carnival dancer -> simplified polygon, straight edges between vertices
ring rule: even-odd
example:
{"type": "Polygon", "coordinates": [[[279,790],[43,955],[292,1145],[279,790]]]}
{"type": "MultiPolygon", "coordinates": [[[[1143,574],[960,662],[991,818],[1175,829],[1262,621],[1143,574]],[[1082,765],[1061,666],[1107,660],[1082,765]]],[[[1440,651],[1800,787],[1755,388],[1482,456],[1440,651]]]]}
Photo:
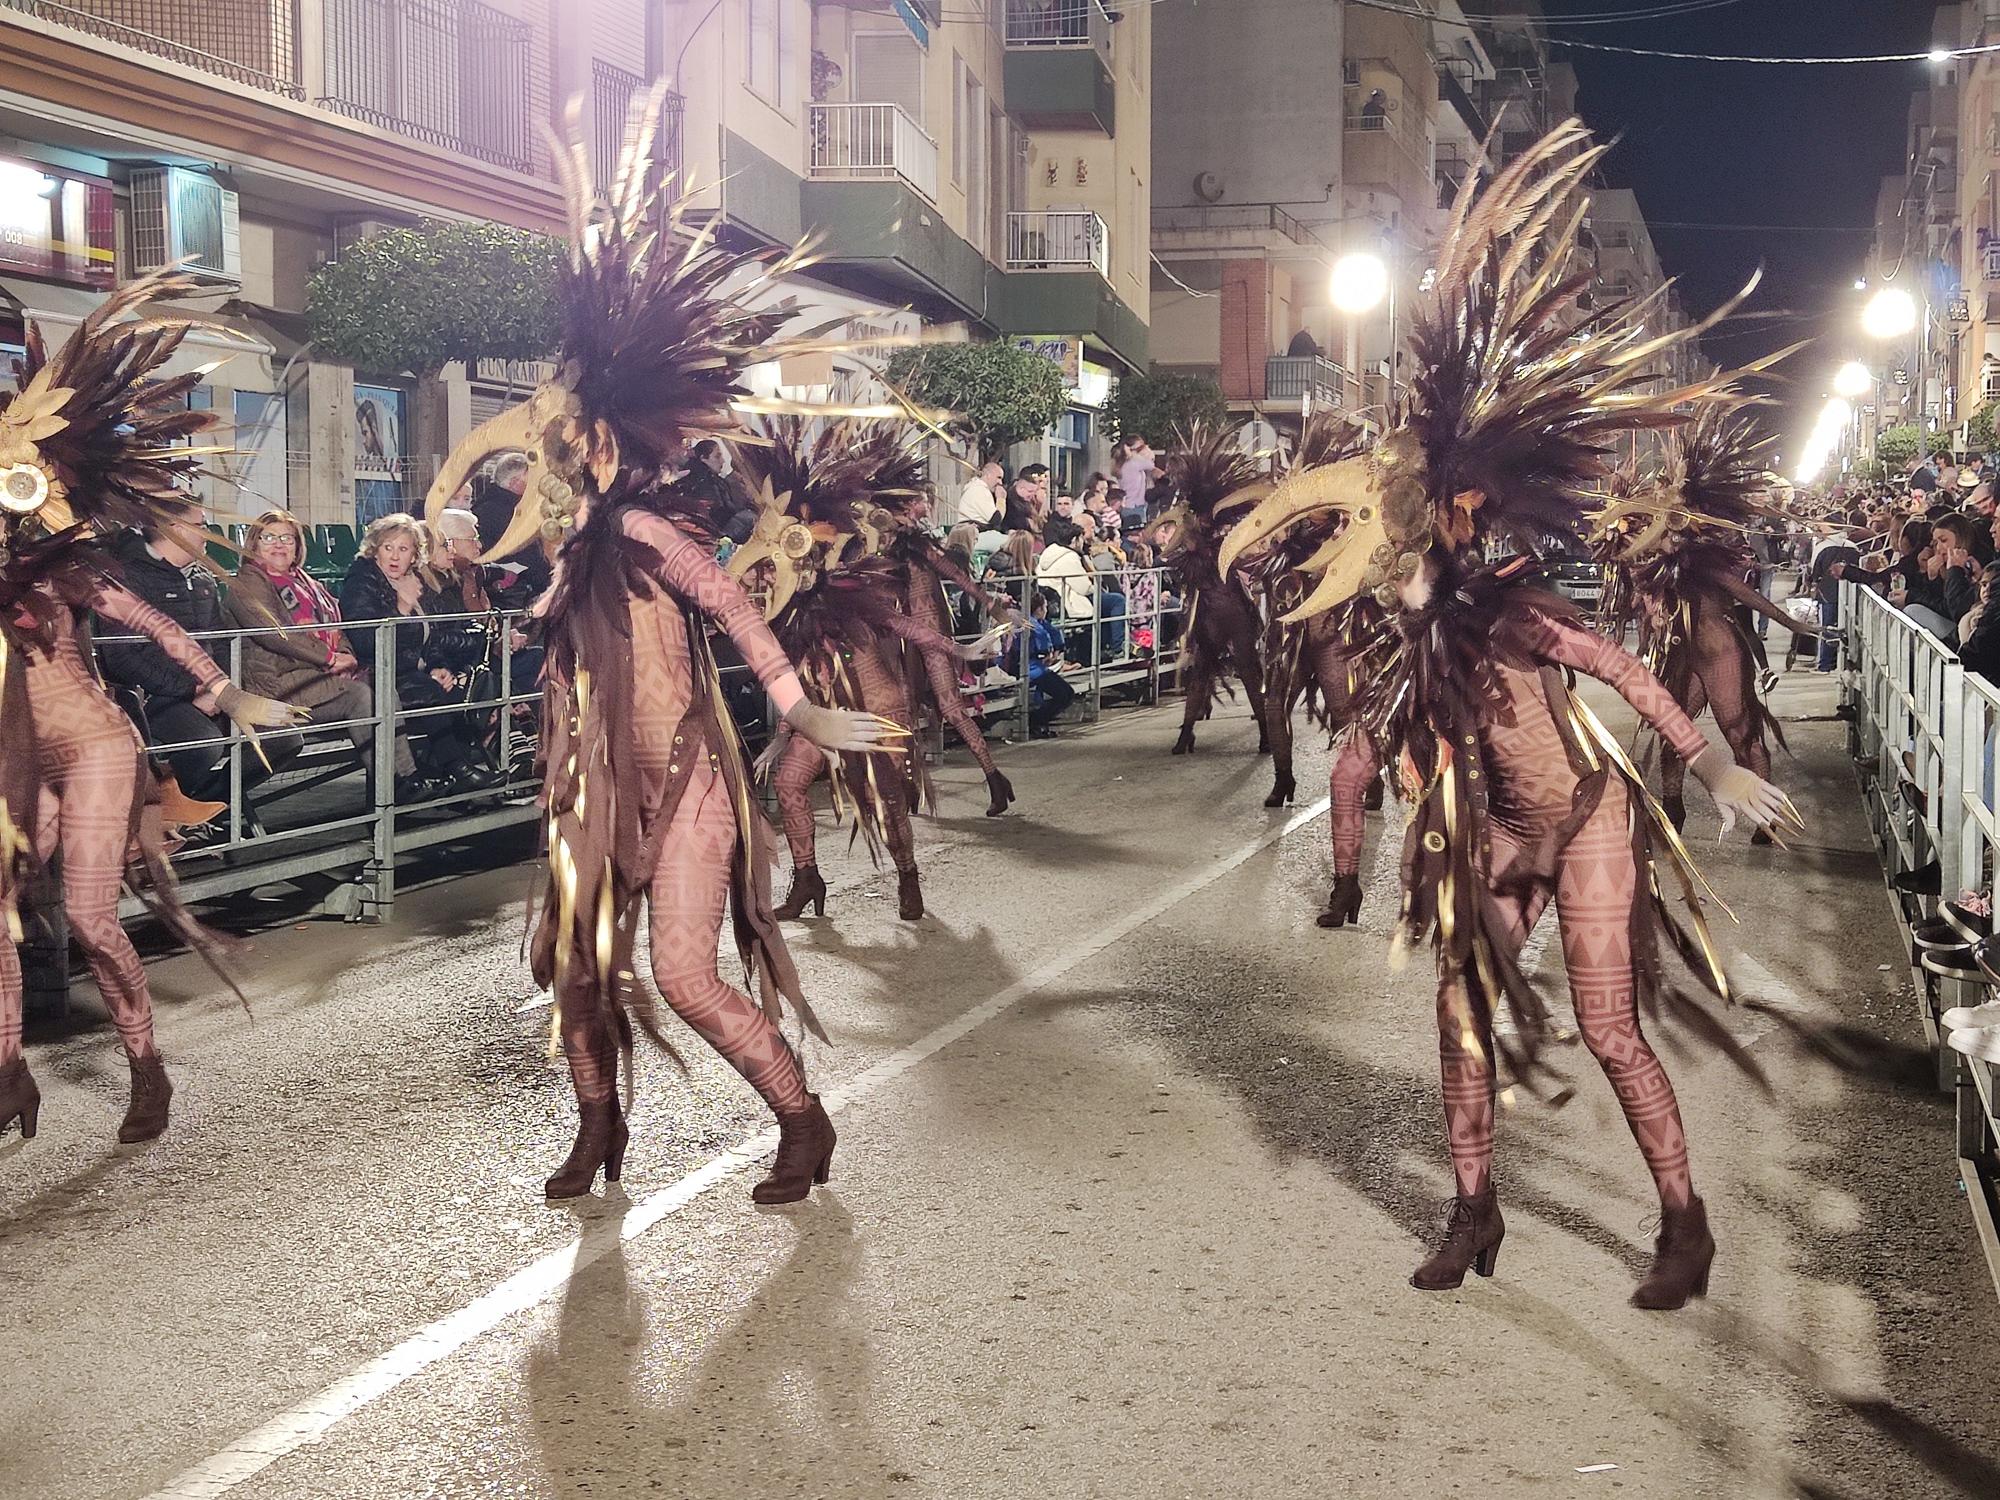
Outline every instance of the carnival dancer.
{"type": "Polygon", "coordinates": [[[1294,617],[1304,619],[1369,593],[1385,617],[1360,656],[1358,710],[1413,808],[1405,849],[1401,942],[1435,938],[1446,1121],[1457,1189],[1443,1242],[1411,1279],[1426,1291],[1459,1286],[1468,1268],[1491,1275],[1504,1228],[1491,1174],[1497,1050],[1524,1083],[1542,1088],[1549,1015],[1517,956],[1551,898],[1558,908],[1572,999],[1583,1041],[1610,1078],[1663,1204],[1654,1264],[1633,1297],[1640,1307],[1674,1308],[1706,1290],[1715,1245],[1693,1183],[1675,1093],[1640,1024],[1668,1010],[1749,1067],[1724,1028],[1661,973],[1653,947],[1663,932],[1711,992],[1728,995],[1702,919],[1699,876],[1620,745],[1574,692],[1568,673],[1607,682],[1688,761],[1724,814],[1763,826],[1797,821],[1784,795],[1706,743],[1666,690],[1637,660],[1583,627],[1563,600],[1528,586],[1532,562],[1485,563],[1485,542],[1498,532],[1522,546],[1578,527],[1615,434],[1680,421],[1675,409],[1730,393],[1728,375],[1653,395],[1642,386],[1647,361],[1714,324],[1649,339],[1641,324],[1650,302],[1619,304],[1585,322],[1572,308],[1591,277],[1575,252],[1586,178],[1603,153],[1572,120],[1525,152],[1482,192],[1461,191],[1412,333],[1415,369],[1408,398],[1373,451],[1291,477],[1229,536],[1222,565],[1300,519],[1338,511],[1347,527],[1311,564],[1315,587],[1294,617]],[[1504,997],[1515,1016],[1514,1036],[1494,1027],[1494,1007],[1504,997]],[[1666,905],[1669,883],[1687,896],[1686,926],[1666,905]]]}
{"type": "MultiPolygon", "coordinates": [[[[883,555],[897,568],[898,589],[907,617],[947,641],[953,634],[945,584],[955,586],[999,627],[1012,628],[1019,625],[1022,612],[1009,600],[975,584],[962,566],[946,552],[930,526],[932,499],[928,486],[920,482],[880,490],[870,524],[881,534],[883,555]]],[[[955,661],[937,650],[905,650],[910,701],[930,708],[939,721],[950,724],[984,774],[989,794],[988,818],[1002,816],[1017,798],[1010,780],[999,770],[976,717],[965,704],[955,661]]]]}
{"type": "MultiPolygon", "coordinates": [[[[901,651],[913,650],[956,688],[957,653],[951,639],[905,614],[900,569],[880,551],[881,536],[868,516],[921,497],[925,482],[922,458],[909,440],[915,429],[889,423],[833,422],[810,425],[801,418],[779,418],[741,445],[740,461],[764,502],[750,538],[729,560],[733,577],[765,579],[766,618],[809,689],[827,702],[897,723],[913,723],[909,682],[929,679],[903,669],[901,651]]],[[[910,816],[928,805],[932,791],[913,742],[890,755],[828,756],[821,748],[781,727],[759,764],[770,770],[793,865],[791,888],[776,915],[790,921],[810,908],[824,916],[826,885],[817,865],[811,786],[830,775],[837,820],[847,822],[877,860],[886,850],[898,874],[898,914],[911,922],[925,915],[910,816]]]]}
{"type": "MultiPolygon", "coordinates": [[[[1636,627],[1638,655],[1693,720],[1710,708],[1736,763],[1767,779],[1772,768],[1767,738],[1784,747],[1783,729],[1765,700],[1764,688],[1772,678],[1763,642],[1752,629],[1753,614],[1775,619],[1801,637],[1817,635],[1744,581],[1758,566],[1749,540],[1753,526],[1788,518],[1765,500],[1769,439],[1759,438],[1751,418],[1722,404],[1701,411],[1690,425],[1668,436],[1663,465],[1652,477],[1622,476],[1611,503],[1595,519],[1590,539],[1594,556],[1606,567],[1606,587],[1599,624],[1616,641],[1636,627]]],[[[1677,830],[1685,825],[1684,761],[1671,745],[1661,745],[1661,804],[1677,830]]],[[[1768,845],[1772,836],[1760,827],[1751,841],[1768,845]]]]}
{"type": "Polygon", "coordinates": [[[1176,500],[1148,528],[1146,536],[1159,550],[1161,564],[1178,574],[1187,606],[1179,674],[1185,697],[1182,725],[1171,754],[1188,754],[1195,749],[1195,724],[1209,718],[1232,670],[1241,681],[1259,731],[1257,754],[1270,753],[1259,610],[1245,583],[1218,569],[1217,558],[1228,526],[1216,508],[1259,478],[1254,459],[1239,448],[1235,435],[1204,424],[1182,435],[1169,462],[1176,500]]]}
{"type": "Polygon", "coordinates": [[[117,1139],[129,1144],[154,1139],[167,1129],[172,1088],[156,1044],[149,981],[117,914],[120,886],[135,854],[149,878],[142,894],[177,934],[212,959],[214,947],[179,902],[166,860],[159,796],[143,745],[130,719],[109,696],[87,657],[89,613],[150,639],[195,682],[195,696],[245,729],[294,724],[300,711],[237,689],[218,665],[170,619],[120,586],[115,561],[100,542],[129,527],[154,536],[169,528],[198,533],[199,510],[181,487],[217,449],[187,442],[213,422],[210,412],[187,410],[186,398],[203,374],[154,378],[180,346],[189,321],[146,313],[150,303],[196,290],[186,277],[161,273],[131,281],[106,298],[54,355],[48,354],[39,329],[30,324],[14,393],[0,392],[0,726],[0,918],[8,929],[0,946],[0,1131],[18,1121],[24,1137],[35,1136],[41,1099],[22,1052],[23,975],[16,946],[23,936],[19,907],[23,882],[60,852],[64,908],[127,1055],[132,1093],[117,1139]]]}
{"type": "MultiPolygon", "coordinates": [[[[1355,721],[1356,647],[1376,624],[1377,606],[1365,598],[1300,621],[1286,618],[1311,591],[1307,563],[1339,534],[1340,518],[1330,514],[1297,525],[1239,558],[1237,566],[1263,596],[1265,620],[1263,647],[1267,730],[1274,761],[1274,783],[1266,807],[1289,806],[1295,797],[1293,715],[1302,704],[1310,721],[1327,730],[1333,751],[1329,771],[1329,815],[1334,877],[1326,904],[1315,919],[1319,926],[1333,930],[1358,921],[1363,894],[1359,873],[1368,811],[1383,806],[1381,763],[1367,734],[1355,721]]],[[[1321,412],[1307,421],[1287,470],[1294,475],[1353,455],[1365,446],[1365,434],[1344,418],[1321,412]]]]}
{"type": "Polygon", "coordinates": [[[788,311],[748,310],[797,260],[724,252],[685,223],[684,204],[653,183],[651,150],[658,95],[635,101],[626,149],[606,203],[597,203],[581,139],[555,154],[569,206],[569,249],[556,282],[561,351],[556,374],[521,405],[485,423],[447,460],[426,502],[433,519],[488,456],[519,450],[531,464],[519,510],[487,557],[508,557],[539,534],[560,544],[552,587],[538,604],[545,649],[545,784],[549,871],[530,954],[536,980],[555,989],[556,1023],[579,1103],[580,1127],[569,1157],[544,1185],[551,1200],[586,1194],[599,1171],[618,1182],[629,1136],[616,1085],[623,1055],[628,1103],[634,1022],[670,1054],[650,991],[636,978],[634,948],[642,906],[646,909],[652,977],[672,1010],[742,1074],[771,1107],[781,1130],[775,1166],[751,1194],[760,1203],[794,1202],[827,1177],[836,1134],[779,1023],[786,1003],[819,1035],[769,905],[769,831],[754,807],[747,760],[724,702],[705,629],[711,621],[727,631],[789,725],[827,750],[864,750],[900,730],[812,704],[755,606],[700,546],[650,507],[658,477],[696,439],[728,429],[745,366],[815,346],[773,336],[788,311]],[[757,1002],[719,977],[716,952],[726,905],[757,1002]]]}

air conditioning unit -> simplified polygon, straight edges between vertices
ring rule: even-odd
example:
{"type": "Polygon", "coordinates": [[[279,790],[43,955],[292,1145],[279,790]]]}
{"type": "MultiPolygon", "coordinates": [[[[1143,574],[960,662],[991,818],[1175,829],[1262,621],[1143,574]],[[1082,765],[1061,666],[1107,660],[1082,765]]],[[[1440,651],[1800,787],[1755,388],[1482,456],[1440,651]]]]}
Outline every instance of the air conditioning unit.
{"type": "Polygon", "coordinates": [[[178,264],[192,277],[220,284],[238,284],[241,278],[241,240],[238,196],[202,172],[179,167],[157,167],[132,171],[129,179],[134,270],[139,274],[178,264]]]}

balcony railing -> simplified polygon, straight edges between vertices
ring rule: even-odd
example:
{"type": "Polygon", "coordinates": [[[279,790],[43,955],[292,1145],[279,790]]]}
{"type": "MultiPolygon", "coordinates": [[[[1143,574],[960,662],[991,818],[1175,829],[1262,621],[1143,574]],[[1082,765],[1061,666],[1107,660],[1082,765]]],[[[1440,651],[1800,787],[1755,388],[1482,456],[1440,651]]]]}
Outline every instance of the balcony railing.
{"type": "Polygon", "coordinates": [[[1984,276],[1987,281],[2000,281],[2000,239],[1987,244],[1984,248],[1984,276]]]}
{"type": "Polygon", "coordinates": [[[1040,270],[1071,271],[1088,268],[1109,279],[1108,226],[1099,214],[1085,210],[1010,212],[1007,217],[1007,265],[1010,270],[1040,270]]]}
{"type": "Polygon", "coordinates": [[[1155,232],[1214,232],[1234,230],[1272,230],[1301,246],[1322,247],[1324,243],[1314,231],[1281,206],[1270,203],[1202,204],[1154,208],[1150,217],[1155,232]]]}
{"type": "Polygon", "coordinates": [[[547,98],[546,62],[533,57],[530,25],[473,0],[323,0],[326,43],[324,107],[448,150],[523,172],[533,167],[531,120],[534,100],[547,98]]]}
{"type": "Polygon", "coordinates": [[[1310,396],[1315,408],[1343,405],[1345,401],[1346,372],[1342,366],[1323,356],[1273,356],[1266,360],[1266,401],[1296,403],[1310,396]]]}
{"type": "Polygon", "coordinates": [[[812,177],[820,179],[870,181],[901,180],[931,202],[937,201],[939,177],[939,146],[901,106],[885,103],[812,104],[810,116],[812,177]]]}
{"type": "Polygon", "coordinates": [[[1092,48],[1100,53],[1109,54],[1111,21],[1101,0],[1007,0],[1005,43],[1009,48],[1092,48]]]}
{"type": "Polygon", "coordinates": [[[297,0],[76,0],[68,4],[45,0],[0,0],[0,8],[19,12],[252,88],[303,100],[299,74],[297,0]]]}

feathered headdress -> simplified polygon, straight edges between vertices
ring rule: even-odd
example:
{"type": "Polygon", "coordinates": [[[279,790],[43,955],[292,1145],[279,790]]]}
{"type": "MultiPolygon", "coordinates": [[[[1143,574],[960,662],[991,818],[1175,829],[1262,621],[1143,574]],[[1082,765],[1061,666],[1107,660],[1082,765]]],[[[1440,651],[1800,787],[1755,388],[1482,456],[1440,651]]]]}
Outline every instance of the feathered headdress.
{"type": "Polygon", "coordinates": [[[1151,524],[1146,534],[1159,550],[1162,563],[1203,578],[1222,575],[1216,561],[1231,517],[1269,491],[1254,455],[1243,450],[1234,433],[1207,423],[1199,423],[1177,436],[1167,466],[1174,499],[1151,524]]]}
{"type": "Polygon", "coordinates": [[[770,296],[770,288],[810,259],[807,250],[730,252],[717,247],[713,222],[696,229],[687,219],[691,200],[664,192],[653,181],[652,147],[664,98],[659,89],[635,102],[621,165],[602,200],[591,179],[588,147],[575,121],[553,155],[569,208],[569,253],[558,270],[558,371],[520,404],[480,425],[449,455],[426,499],[431,524],[482,463],[500,452],[525,451],[531,468],[513,521],[487,557],[506,557],[537,537],[554,544],[573,526],[578,502],[586,493],[613,500],[639,495],[696,439],[733,430],[737,411],[759,408],[742,380],[749,365],[830,349],[824,328],[781,339],[774,336],[795,314],[795,298],[770,296]]]}
{"type": "Polygon", "coordinates": [[[1296,615],[1316,614],[1364,591],[1393,606],[1398,583],[1414,576],[1431,554],[1475,556],[1496,531],[1532,546],[1542,535],[1575,530],[1594,486],[1606,476],[1614,437],[1633,430],[1671,427],[1687,419],[1688,406],[1729,389],[1741,370],[1663,392],[1646,390],[1650,362],[1697,337],[1734,308],[1734,302],[1694,327],[1650,336],[1645,324],[1667,295],[1667,288],[1584,316],[1574,305],[1592,278],[1577,242],[1590,204],[1581,189],[1605,152],[1574,119],[1544,137],[1479,192],[1470,176],[1458,197],[1410,338],[1416,370],[1385,438],[1368,454],[1296,474],[1281,485],[1232,533],[1223,551],[1225,568],[1245,550],[1308,517],[1336,511],[1348,519],[1340,541],[1317,560],[1321,576],[1296,615]]]}
{"type": "Polygon", "coordinates": [[[742,469],[760,497],[760,511],[751,536],[730,557],[731,576],[746,578],[760,565],[770,564],[774,579],[766,597],[766,618],[776,620],[800,591],[808,590],[835,567],[880,553],[885,529],[894,524],[893,510],[911,507],[925,494],[923,461],[913,446],[913,431],[900,423],[846,419],[813,423],[794,415],[767,419],[737,446],[742,469]]]}
{"type": "Polygon", "coordinates": [[[185,487],[220,448],[189,445],[187,440],[214,424],[214,413],[187,409],[187,396],[209,373],[199,369],[166,379],[153,378],[178,350],[193,319],[144,314],[150,303],[194,291],[194,282],[169,270],[130,281],[105,298],[64,345],[50,356],[37,326],[29,325],[25,358],[17,363],[18,390],[0,393],[0,609],[35,608],[33,592],[70,574],[96,576],[98,554],[82,543],[129,528],[151,530],[192,499],[185,487]]]}
{"type": "Polygon", "coordinates": [[[1768,499],[1770,449],[1776,438],[1762,435],[1743,404],[1714,403],[1700,410],[1688,425],[1667,437],[1663,462],[1652,475],[1621,474],[1609,503],[1593,517],[1590,542],[1601,561],[1630,567],[1662,557],[1693,542],[1719,543],[1740,551],[1749,528],[1784,516],[1768,499]]]}

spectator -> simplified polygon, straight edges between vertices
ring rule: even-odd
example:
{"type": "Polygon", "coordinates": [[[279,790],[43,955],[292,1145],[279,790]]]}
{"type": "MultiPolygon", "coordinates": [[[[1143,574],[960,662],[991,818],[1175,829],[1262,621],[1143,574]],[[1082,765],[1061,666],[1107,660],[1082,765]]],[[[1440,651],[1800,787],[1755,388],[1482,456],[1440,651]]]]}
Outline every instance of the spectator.
{"type": "MultiPolygon", "coordinates": [[[[99,621],[97,657],[107,683],[132,691],[139,725],[149,746],[190,746],[161,753],[183,795],[198,801],[229,801],[229,750],[226,744],[195,742],[228,740],[232,729],[212,696],[150,638],[130,639],[130,627],[99,621]]],[[[127,589],[194,636],[227,628],[219,591],[200,561],[206,545],[201,507],[190,501],[153,533],[125,532],[110,544],[127,589]]],[[[297,734],[267,732],[259,737],[264,759],[246,750],[243,759],[244,786],[254,786],[295,757],[303,745],[297,734]]],[[[225,664],[231,659],[228,643],[203,641],[204,648],[225,664]]]]}
{"type": "Polygon", "coordinates": [[[1149,514],[1149,489],[1155,479],[1163,476],[1163,471],[1143,434],[1135,433],[1127,437],[1122,448],[1123,456],[1118,467],[1118,484],[1122,494],[1120,503],[1125,529],[1130,530],[1137,524],[1144,524],[1149,514]]]}
{"type": "MultiPolygon", "coordinates": [[[[279,508],[263,512],[249,530],[242,558],[223,604],[231,628],[262,632],[242,638],[242,686],[248,691],[308,709],[308,725],[338,724],[365,761],[376,731],[367,721],[374,716],[373,693],[341,628],[340,612],[330,594],[302,568],[303,530],[296,518],[279,508]]],[[[397,736],[395,754],[399,781],[416,777],[416,767],[406,738],[397,736]]]]}
{"type": "Polygon", "coordinates": [[[1952,511],[1934,522],[1934,537],[1942,534],[1950,538],[1954,555],[1953,566],[1970,566],[1975,575],[1988,563],[1995,560],[1991,524],[1963,511],[1952,511]]]}
{"type": "Polygon", "coordinates": [[[1839,622],[1839,585],[1849,569],[1858,569],[1861,561],[1861,547],[1869,539],[1869,533],[1858,513],[1851,516],[1847,531],[1832,531],[1816,545],[1809,560],[1808,575],[1818,595],[1821,632],[1816,667],[1819,672],[1831,672],[1836,665],[1839,643],[1836,628],[1839,622]]]}
{"type": "Polygon", "coordinates": [[[967,481],[959,494],[952,518],[957,523],[970,523],[981,529],[986,529],[1001,516],[1004,470],[997,460],[987,459],[967,481]]]}
{"type": "Polygon", "coordinates": [[[2000,593],[2000,564],[1990,564],[1982,570],[1980,584],[1980,605],[1959,649],[1960,660],[1966,670],[1985,677],[1989,682],[2000,683],[2000,607],[1996,607],[1996,595],[2000,593]]]}
{"type": "Polygon", "coordinates": [[[1068,496],[1058,496],[1053,503],[1053,512],[1045,522],[1042,533],[1045,541],[1074,549],[1081,536],[1081,527],[1077,519],[1078,510],[1075,500],[1068,496]]]}
{"type": "MultiPolygon", "coordinates": [[[[502,540],[526,487],[529,465],[526,454],[509,453],[495,461],[491,478],[475,482],[472,508],[476,518],[483,552],[489,552],[502,540]]],[[[539,537],[509,556],[498,560],[489,591],[502,609],[524,610],[548,588],[553,573],[539,537]]]]}
{"type": "Polygon", "coordinates": [[[1039,532],[1039,513],[1045,511],[1046,501],[1045,487],[1049,470],[1046,465],[1032,464],[1022,468],[1008,492],[1000,529],[1010,535],[1019,531],[1039,532]]]}
{"type": "MultiPolygon", "coordinates": [[[[470,673],[479,647],[455,623],[428,624],[426,616],[450,612],[447,601],[426,582],[424,571],[428,550],[426,533],[411,516],[398,512],[380,518],[369,525],[359,554],[342,585],[342,611],[348,620],[404,620],[393,632],[393,659],[387,662],[376,661],[376,631],[359,631],[351,639],[363,666],[392,674],[398,701],[405,712],[466,701],[470,673]]],[[[462,714],[434,714],[416,720],[423,738],[418,764],[449,793],[484,790],[498,783],[498,773],[480,761],[470,727],[462,714]]]]}
{"type": "MultiPolygon", "coordinates": [[[[1766,599],[1771,598],[1778,567],[1784,560],[1787,549],[1787,537],[1782,523],[1772,519],[1753,531],[1749,539],[1756,562],[1756,588],[1766,599]]],[[[1768,638],[1769,616],[1758,613],[1755,628],[1758,639],[1763,640],[1768,638]]]]}
{"type": "Polygon", "coordinates": [[[727,446],[716,438],[706,438],[694,444],[686,471],[670,486],[677,508],[693,518],[697,526],[718,537],[726,537],[738,545],[747,540],[755,524],[757,513],[730,480],[731,462],[727,446]]]}
{"type": "Polygon", "coordinates": [[[1292,338],[1287,348],[1287,358],[1320,357],[1323,350],[1309,329],[1301,328],[1292,338]]]}
{"type": "Polygon", "coordinates": [[[1057,608],[1062,619],[1070,625],[1093,617],[1091,577],[1078,553],[1063,542],[1046,541],[1036,562],[1035,577],[1040,588],[1054,591],[1057,597],[1057,608]]]}
{"type": "MultiPolygon", "coordinates": [[[[485,582],[485,570],[479,563],[480,547],[475,518],[470,512],[450,507],[441,513],[432,541],[431,564],[425,579],[439,594],[443,613],[481,615],[494,610],[485,582]]],[[[497,620],[461,622],[458,627],[466,632],[468,659],[475,650],[478,658],[470,672],[469,699],[496,700],[499,692],[497,636],[503,622],[497,620]]],[[[506,647],[510,656],[507,689],[511,698],[522,699],[533,692],[539,683],[545,655],[539,646],[531,644],[518,621],[506,630],[506,647]]],[[[532,724],[533,704],[517,701],[513,707],[520,718],[532,724]]],[[[492,738],[493,715],[482,715],[482,740],[492,738]]]]}
{"type": "MultiPolygon", "coordinates": [[[[1052,592],[1038,588],[1033,591],[1031,617],[1026,626],[1030,707],[1030,736],[1036,739],[1057,738],[1051,724],[1075,700],[1075,692],[1059,671],[1063,658],[1063,637],[1048,619],[1055,601],[1052,592]]],[[[1009,648],[1007,660],[1018,661],[1023,649],[1018,640],[1009,648]]]]}
{"type": "Polygon", "coordinates": [[[1937,471],[1925,460],[1912,457],[1907,474],[1905,490],[1913,495],[1922,494],[1926,499],[1939,488],[1939,477],[1937,471]]]}

